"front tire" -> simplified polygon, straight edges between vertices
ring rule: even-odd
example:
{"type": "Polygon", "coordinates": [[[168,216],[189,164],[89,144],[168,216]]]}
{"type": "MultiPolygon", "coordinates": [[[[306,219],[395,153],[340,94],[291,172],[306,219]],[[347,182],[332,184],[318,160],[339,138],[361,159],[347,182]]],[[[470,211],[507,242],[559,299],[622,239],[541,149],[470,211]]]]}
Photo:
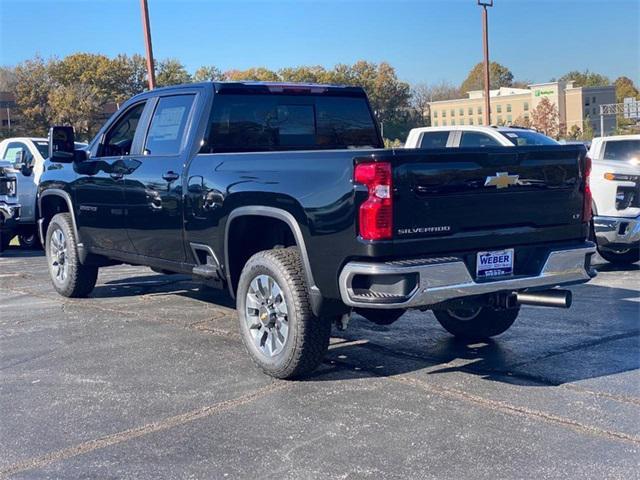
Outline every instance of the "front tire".
{"type": "Polygon", "coordinates": [[[88,296],[96,284],[99,267],[84,265],[80,263],[77,247],[77,243],[70,214],[66,213],[55,214],[48,227],[46,238],[46,254],[51,280],[56,291],[63,296],[71,298],[80,298],[88,296]]]}
{"type": "Polygon", "coordinates": [[[479,307],[475,309],[455,310],[434,310],[434,314],[439,323],[450,333],[455,336],[466,339],[475,340],[485,339],[502,334],[512,326],[516,319],[519,313],[519,308],[503,310],[498,310],[488,307],[479,307]]]}
{"type": "Polygon", "coordinates": [[[598,249],[598,253],[607,261],[613,264],[620,265],[629,265],[640,261],[640,246],[632,246],[629,250],[622,252],[616,252],[612,250],[598,249]]]}
{"type": "Polygon", "coordinates": [[[237,289],[237,307],[241,333],[245,347],[254,363],[270,376],[282,379],[296,378],[306,374],[315,369],[322,360],[328,347],[331,328],[330,318],[316,318],[311,310],[307,285],[299,250],[295,248],[285,248],[258,252],[250,258],[242,270],[237,289]]]}

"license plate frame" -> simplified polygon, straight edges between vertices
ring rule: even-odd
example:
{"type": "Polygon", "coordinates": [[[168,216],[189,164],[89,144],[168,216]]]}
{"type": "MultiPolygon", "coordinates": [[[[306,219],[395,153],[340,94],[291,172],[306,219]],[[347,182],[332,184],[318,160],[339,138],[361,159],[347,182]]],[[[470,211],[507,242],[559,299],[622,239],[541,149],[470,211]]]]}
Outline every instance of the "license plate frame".
{"type": "Polygon", "coordinates": [[[515,260],[515,250],[512,248],[498,250],[477,252],[476,259],[476,278],[482,280],[500,277],[507,277],[513,275],[515,260]]]}

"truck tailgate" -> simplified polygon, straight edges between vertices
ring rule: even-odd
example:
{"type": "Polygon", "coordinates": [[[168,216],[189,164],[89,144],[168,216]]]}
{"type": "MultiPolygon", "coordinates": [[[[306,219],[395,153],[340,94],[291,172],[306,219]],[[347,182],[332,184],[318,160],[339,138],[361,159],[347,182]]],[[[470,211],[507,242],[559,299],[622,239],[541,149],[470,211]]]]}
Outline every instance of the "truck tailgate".
{"type": "Polygon", "coordinates": [[[583,162],[586,151],[581,145],[501,148],[420,150],[393,151],[394,239],[413,239],[434,237],[490,235],[498,230],[525,227],[541,229],[582,223],[583,193],[583,162]]]}

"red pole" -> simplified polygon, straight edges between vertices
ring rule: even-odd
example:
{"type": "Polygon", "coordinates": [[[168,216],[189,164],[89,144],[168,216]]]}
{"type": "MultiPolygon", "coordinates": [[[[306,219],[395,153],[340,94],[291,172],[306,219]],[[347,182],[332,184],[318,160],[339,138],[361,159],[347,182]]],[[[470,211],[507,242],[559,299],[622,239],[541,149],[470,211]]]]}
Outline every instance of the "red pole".
{"type": "Polygon", "coordinates": [[[488,23],[487,6],[482,4],[483,40],[484,62],[484,90],[485,104],[484,121],[485,125],[491,125],[490,97],[490,80],[489,59],[488,36],[488,23]]]}
{"type": "Polygon", "coordinates": [[[151,39],[151,34],[148,9],[147,0],[140,0],[143,26],[143,32],[145,39],[146,54],[149,90],[155,89],[155,75],[153,55],[151,39]]]}

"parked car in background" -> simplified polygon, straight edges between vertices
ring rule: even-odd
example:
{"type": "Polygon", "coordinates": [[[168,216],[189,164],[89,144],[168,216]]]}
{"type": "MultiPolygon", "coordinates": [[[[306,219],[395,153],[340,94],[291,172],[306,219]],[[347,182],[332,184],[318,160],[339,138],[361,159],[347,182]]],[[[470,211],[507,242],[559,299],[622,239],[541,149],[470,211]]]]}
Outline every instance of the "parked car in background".
{"type": "Polygon", "coordinates": [[[120,263],[146,265],[160,271],[186,273],[207,284],[226,289],[236,300],[240,332],[248,354],[267,374],[284,379],[302,375],[316,368],[328,347],[332,322],[344,328],[353,310],[377,324],[393,324],[407,309],[432,310],[444,329],[459,337],[482,339],[501,334],[515,322],[521,305],[570,307],[571,292],[553,287],[587,282],[595,274],[589,266],[596,247],[588,240],[591,206],[584,146],[560,146],[527,130],[495,130],[514,146],[506,156],[504,148],[386,150],[365,92],[362,88],[324,85],[208,82],[156,89],[131,98],[107,121],[86,151],[73,151],[73,129],[55,126],[50,133],[52,154],[39,184],[39,232],[44,244],[53,288],[65,297],[89,296],[95,285],[99,268],[120,263]]]}
{"type": "Polygon", "coordinates": [[[505,127],[462,125],[457,126],[429,127],[422,127],[411,129],[403,148],[446,148],[469,147],[505,147],[551,145],[559,145],[556,141],[544,135],[533,130],[519,127],[505,127]]]}
{"type": "MultiPolygon", "coordinates": [[[[40,248],[36,227],[37,203],[36,197],[38,184],[44,168],[44,162],[48,154],[48,138],[39,138],[17,137],[3,140],[0,144],[0,165],[3,169],[7,178],[12,178],[8,182],[12,184],[11,191],[0,191],[0,203],[5,205],[5,209],[11,206],[13,210],[19,211],[19,220],[12,222],[12,227],[6,227],[1,238],[5,248],[14,236],[18,235],[20,245],[25,248],[40,248]]],[[[81,148],[87,144],[76,143],[76,148],[81,148]]]]}
{"type": "Polygon", "coordinates": [[[640,260],[640,135],[625,135],[623,136],[597,137],[593,139],[588,155],[592,160],[591,188],[593,197],[593,228],[600,255],[611,263],[631,264],[640,260]]]}

